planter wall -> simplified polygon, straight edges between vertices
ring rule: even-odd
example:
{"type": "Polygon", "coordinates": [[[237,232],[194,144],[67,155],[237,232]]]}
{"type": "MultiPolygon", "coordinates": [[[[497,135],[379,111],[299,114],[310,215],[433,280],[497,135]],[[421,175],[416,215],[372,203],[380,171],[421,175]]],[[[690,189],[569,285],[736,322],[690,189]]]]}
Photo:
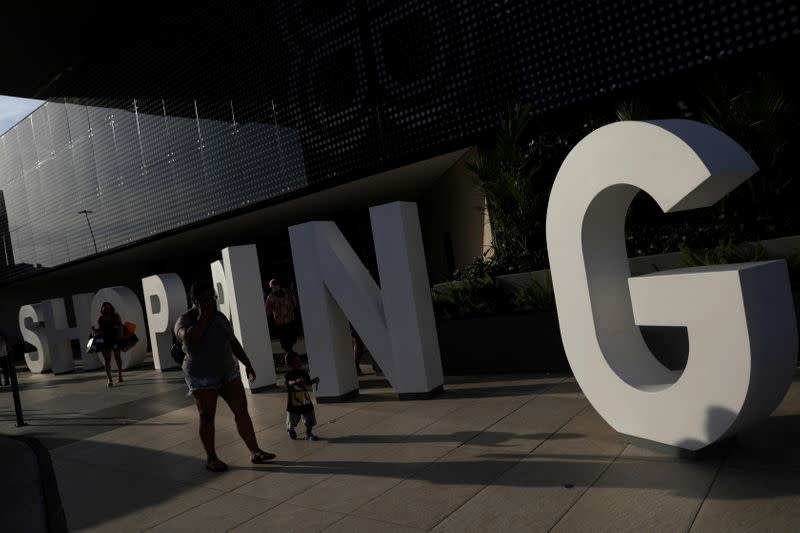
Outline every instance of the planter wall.
{"type": "MultiPolygon", "coordinates": [[[[440,346],[445,374],[524,372],[568,372],[569,368],[561,341],[556,312],[548,312],[508,314],[458,319],[437,319],[440,346]]],[[[655,357],[671,371],[685,368],[689,350],[687,329],[678,327],[641,327],[643,338],[655,357]]],[[[684,267],[682,254],[678,252],[659,255],[636,257],[629,260],[632,276],[684,267]]],[[[761,242],[770,257],[789,257],[800,252],[800,235],[761,242]]],[[[508,291],[515,291],[535,281],[544,283],[549,275],[548,270],[498,276],[498,280],[508,291]]],[[[796,314],[800,322],[800,294],[793,290],[796,314]]],[[[450,283],[434,285],[434,289],[445,289],[450,283]]]]}
{"type": "MultiPolygon", "coordinates": [[[[556,312],[538,312],[533,313],[519,313],[457,319],[438,319],[437,324],[444,375],[522,373],[571,373],[562,342],[556,312]]],[[[641,327],[643,337],[656,358],[670,370],[681,370],[685,367],[688,356],[688,334],[686,328],[658,327],[641,327]]]]}
{"type": "Polygon", "coordinates": [[[438,319],[437,324],[443,368],[445,375],[493,373],[519,373],[570,372],[563,348],[555,311],[534,313],[520,313],[458,319],[438,319]]]}

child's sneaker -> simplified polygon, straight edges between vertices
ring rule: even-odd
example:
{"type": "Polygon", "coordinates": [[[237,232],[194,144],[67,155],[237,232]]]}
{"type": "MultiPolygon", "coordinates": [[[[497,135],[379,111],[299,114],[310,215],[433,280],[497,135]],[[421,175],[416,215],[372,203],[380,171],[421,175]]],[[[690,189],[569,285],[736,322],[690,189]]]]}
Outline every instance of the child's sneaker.
{"type": "Polygon", "coordinates": [[[289,437],[293,440],[296,440],[297,438],[297,434],[295,430],[291,429],[289,429],[288,432],[289,437]]]}
{"type": "Polygon", "coordinates": [[[308,433],[305,438],[305,440],[310,441],[318,441],[319,439],[317,436],[311,433],[308,433]]]}

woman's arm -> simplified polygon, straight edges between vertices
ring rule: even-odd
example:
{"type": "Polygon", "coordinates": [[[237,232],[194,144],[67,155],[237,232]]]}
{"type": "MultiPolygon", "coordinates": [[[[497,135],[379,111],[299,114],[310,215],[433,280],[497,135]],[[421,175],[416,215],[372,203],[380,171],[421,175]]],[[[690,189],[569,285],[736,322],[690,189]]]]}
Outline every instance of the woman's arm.
{"type": "Polygon", "coordinates": [[[272,318],[274,313],[274,298],[271,294],[267,297],[266,301],[265,306],[268,318],[272,318]]]}
{"type": "Polygon", "coordinates": [[[319,382],[314,380],[309,381],[304,378],[306,377],[302,375],[294,380],[287,381],[287,386],[296,386],[305,389],[307,384],[311,384],[319,382]]]}
{"type": "Polygon", "coordinates": [[[237,338],[233,335],[231,342],[232,347],[234,356],[243,364],[247,367],[252,366],[250,361],[246,353],[237,338]]]}
{"type": "Polygon", "coordinates": [[[248,377],[251,381],[255,381],[256,374],[248,357],[246,353],[238,340],[235,336],[232,336],[231,342],[232,350],[234,355],[245,367],[246,372],[248,377]]]}

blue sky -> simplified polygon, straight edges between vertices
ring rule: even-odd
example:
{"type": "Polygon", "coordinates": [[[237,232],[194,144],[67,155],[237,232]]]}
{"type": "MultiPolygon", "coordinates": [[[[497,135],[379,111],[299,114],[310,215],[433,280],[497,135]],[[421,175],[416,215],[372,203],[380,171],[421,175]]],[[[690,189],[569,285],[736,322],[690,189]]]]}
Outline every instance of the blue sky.
{"type": "Polygon", "coordinates": [[[43,103],[43,101],[5,96],[0,95],[0,136],[43,103]]]}

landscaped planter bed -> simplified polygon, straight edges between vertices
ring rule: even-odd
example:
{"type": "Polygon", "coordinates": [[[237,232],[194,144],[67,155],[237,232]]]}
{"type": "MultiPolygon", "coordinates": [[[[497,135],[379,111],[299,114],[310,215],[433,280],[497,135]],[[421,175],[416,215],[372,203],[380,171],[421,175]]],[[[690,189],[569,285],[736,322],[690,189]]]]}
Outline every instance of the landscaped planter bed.
{"type": "Polygon", "coordinates": [[[443,368],[445,375],[492,373],[538,373],[570,371],[561,341],[556,312],[532,312],[528,313],[515,313],[453,319],[437,319],[437,324],[443,368]]]}
{"type": "MultiPolygon", "coordinates": [[[[540,311],[536,312],[518,312],[460,318],[437,318],[441,354],[445,374],[464,374],[530,372],[534,373],[570,371],[561,340],[556,311],[540,311]]],[[[687,328],[641,327],[642,336],[655,357],[670,370],[682,370],[685,366],[689,350],[687,328]]],[[[657,271],[670,270],[684,267],[682,253],[630,258],[630,268],[634,276],[657,271]]],[[[497,276],[497,280],[506,290],[513,293],[535,281],[543,285],[548,284],[549,270],[497,276]]],[[[800,254],[800,235],[760,242],[770,257],[792,257],[800,254]]],[[[466,282],[451,282],[434,286],[434,290],[442,292],[466,282]]],[[[795,308],[800,327],[800,292],[793,290],[795,308]]]]}
{"type": "MultiPolygon", "coordinates": [[[[562,344],[556,312],[531,312],[527,313],[513,313],[453,319],[437,319],[437,324],[443,369],[446,375],[456,375],[496,373],[572,373],[562,344]]],[[[686,328],[642,327],[643,337],[656,358],[671,370],[682,370],[685,366],[688,354],[688,338],[686,328]]]]}

